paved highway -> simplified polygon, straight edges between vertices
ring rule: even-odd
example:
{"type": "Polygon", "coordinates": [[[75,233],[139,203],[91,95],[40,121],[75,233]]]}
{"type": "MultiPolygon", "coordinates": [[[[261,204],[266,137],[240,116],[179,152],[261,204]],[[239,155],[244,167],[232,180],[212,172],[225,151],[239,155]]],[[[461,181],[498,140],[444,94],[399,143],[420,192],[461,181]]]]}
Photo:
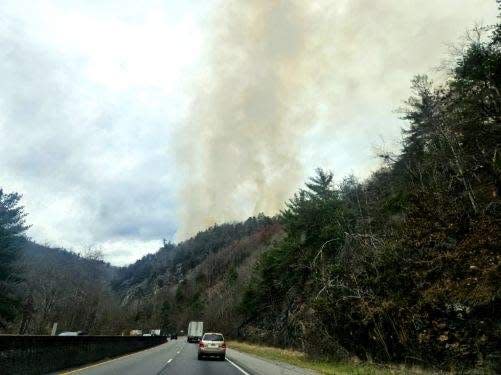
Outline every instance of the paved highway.
{"type": "Polygon", "coordinates": [[[124,356],[60,373],[58,374],[73,375],[203,375],[287,375],[310,374],[314,373],[296,367],[275,362],[265,361],[258,358],[229,349],[227,353],[227,360],[223,361],[213,359],[197,360],[197,345],[187,343],[185,337],[178,340],[172,340],[156,347],[124,356]]]}

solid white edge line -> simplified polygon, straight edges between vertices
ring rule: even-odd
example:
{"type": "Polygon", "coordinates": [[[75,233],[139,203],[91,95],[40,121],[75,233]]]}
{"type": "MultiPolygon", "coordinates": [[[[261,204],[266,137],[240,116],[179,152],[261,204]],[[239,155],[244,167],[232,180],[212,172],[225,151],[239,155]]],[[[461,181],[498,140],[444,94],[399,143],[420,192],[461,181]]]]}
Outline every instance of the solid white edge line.
{"type": "Polygon", "coordinates": [[[226,357],[226,361],[227,361],[235,367],[245,375],[250,375],[249,373],[244,370],[239,366],[227,358],[226,357]]]}

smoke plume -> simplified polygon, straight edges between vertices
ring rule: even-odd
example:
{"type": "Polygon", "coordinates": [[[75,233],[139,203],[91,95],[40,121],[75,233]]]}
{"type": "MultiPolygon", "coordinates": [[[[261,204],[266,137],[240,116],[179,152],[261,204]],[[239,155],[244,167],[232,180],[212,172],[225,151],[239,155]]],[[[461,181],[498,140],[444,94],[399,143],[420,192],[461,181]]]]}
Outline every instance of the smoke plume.
{"type": "Polygon", "coordinates": [[[297,156],[298,140],[309,124],[313,123],[316,111],[312,95],[320,67],[309,57],[318,55],[312,33],[308,28],[312,23],[310,10],[303,5],[303,1],[295,3],[259,0],[230,3],[218,16],[218,32],[212,43],[210,69],[191,111],[189,144],[184,146],[183,155],[190,154],[187,160],[187,185],[183,187],[183,224],[181,236],[217,222],[222,222],[261,212],[276,213],[302,177],[302,168],[297,156]]]}
{"type": "MultiPolygon", "coordinates": [[[[199,78],[189,117],[179,138],[178,149],[179,161],[184,171],[181,193],[181,226],[178,232],[178,240],[215,223],[241,219],[260,212],[276,214],[305,177],[301,157],[304,135],[313,127],[323,124],[320,135],[332,138],[340,134],[362,138],[375,137],[385,130],[381,121],[381,107],[392,118],[392,111],[407,94],[410,77],[438,63],[446,50],[445,42],[453,41],[476,19],[471,16],[495,8],[493,0],[478,0],[474,6],[467,0],[453,0],[418,2],[407,0],[384,0],[373,2],[359,0],[319,1],[242,0],[221,2],[211,25],[212,35],[207,47],[208,59],[207,69],[199,78]],[[364,121],[353,121],[365,111],[364,121]]],[[[332,150],[333,154],[351,152],[346,150],[332,150]]]]}

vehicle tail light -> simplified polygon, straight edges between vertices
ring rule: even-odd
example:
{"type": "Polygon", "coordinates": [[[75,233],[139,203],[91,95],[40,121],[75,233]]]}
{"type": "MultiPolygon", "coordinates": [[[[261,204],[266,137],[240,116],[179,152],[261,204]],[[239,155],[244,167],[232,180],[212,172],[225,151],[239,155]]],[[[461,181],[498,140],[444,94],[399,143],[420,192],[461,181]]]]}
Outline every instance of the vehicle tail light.
{"type": "Polygon", "coordinates": [[[200,348],[204,347],[204,344],[201,340],[199,343],[199,347],[202,347],[200,348]]]}
{"type": "Polygon", "coordinates": [[[221,345],[221,348],[226,348],[226,344],[224,341],[221,345]]]}

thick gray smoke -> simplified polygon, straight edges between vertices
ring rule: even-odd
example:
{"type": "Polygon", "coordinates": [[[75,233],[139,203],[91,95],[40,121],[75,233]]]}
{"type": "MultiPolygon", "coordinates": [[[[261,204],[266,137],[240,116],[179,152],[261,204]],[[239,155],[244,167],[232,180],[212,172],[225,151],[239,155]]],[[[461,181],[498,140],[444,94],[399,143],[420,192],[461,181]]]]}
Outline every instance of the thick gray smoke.
{"type": "MultiPolygon", "coordinates": [[[[299,1],[244,0],[220,2],[211,29],[213,33],[207,48],[207,69],[199,79],[189,118],[181,133],[178,154],[185,174],[181,190],[181,226],[178,233],[179,240],[214,223],[240,219],[261,212],[275,214],[305,178],[300,154],[305,134],[313,127],[320,127],[321,136],[374,137],[386,131],[381,120],[381,108],[392,118],[392,111],[407,94],[410,78],[415,74],[425,72],[438,63],[447,51],[445,43],[455,41],[469,25],[489,14],[495,15],[495,2],[490,0],[445,0],[439,1],[383,0],[372,2],[360,0],[316,1],[299,1]]],[[[344,152],[351,150],[332,150],[332,154],[344,152]]],[[[399,134],[396,129],[388,132],[392,135],[399,134]]]]}
{"type": "Polygon", "coordinates": [[[303,174],[297,155],[301,135],[315,119],[315,101],[310,96],[318,82],[320,68],[309,56],[318,56],[316,43],[307,27],[313,23],[311,11],[301,4],[307,2],[291,2],[275,3],[268,0],[233,2],[218,14],[219,32],[212,41],[210,69],[192,108],[193,114],[190,120],[190,135],[182,156],[187,155],[187,185],[183,187],[183,204],[185,209],[180,237],[217,222],[232,220],[260,212],[271,213],[277,212],[283,202],[297,185],[303,174]]]}

